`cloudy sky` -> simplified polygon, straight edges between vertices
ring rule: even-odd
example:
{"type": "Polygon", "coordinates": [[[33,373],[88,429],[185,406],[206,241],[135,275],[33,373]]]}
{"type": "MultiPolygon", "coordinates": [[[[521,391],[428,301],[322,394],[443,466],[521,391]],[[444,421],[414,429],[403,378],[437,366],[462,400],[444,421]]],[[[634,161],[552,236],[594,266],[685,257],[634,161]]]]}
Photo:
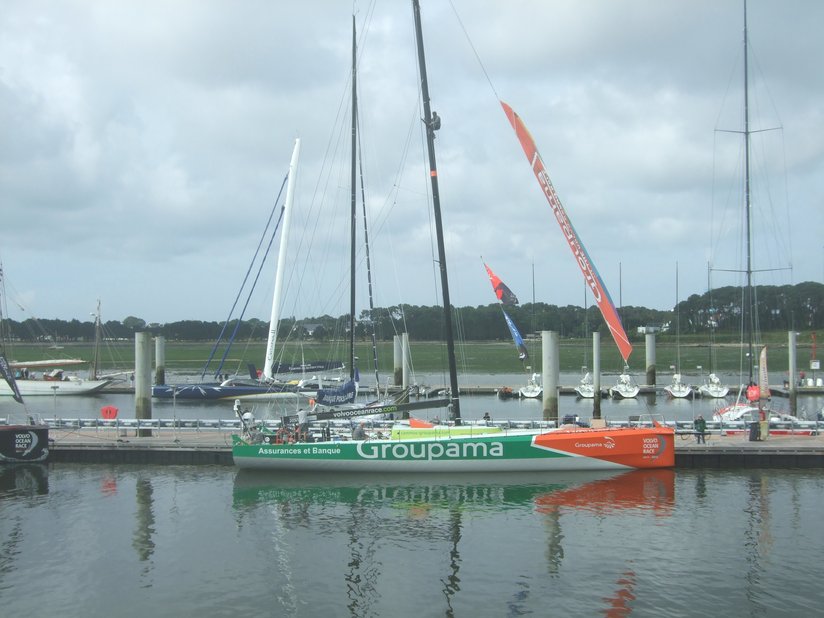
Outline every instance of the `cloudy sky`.
{"type": "MultiPolygon", "coordinates": [[[[302,144],[287,271],[292,297],[283,312],[300,317],[346,312],[349,106],[352,14],[358,29],[360,124],[376,305],[438,303],[421,131],[412,13],[410,2],[269,1],[1,1],[0,20],[0,246],[10,316],[88,320],[99,298],[105,321],[133,316],[160,323],[187,319],[223,321],[228,315],[280,190],[296,137],[302,144]]],[[[742,146],[743,2],[715,0],[424,0],[422,10],[432,104],[443,120],[436,142],[452,302],[461,307],[494,302],[480,257],[525,301],[535,300],[561,305],[585,303],[583,280],[497,100],[505,100],[520,114],[534,136],[560,198],[616,303],[670,309],[676,300],[675,271],[678,262],[680,298],[708,289],[708,263],[727,269],[743,268],[742,146]]],[[[824,38],[824,4],[815,0],[749,1],[750,87],[755,269],[790,267],[755,277],[758,283],[783,284],[824,279],[824,38]]],[[[245,317],[268,318],[276,247],[245,317]]],[[[715,271],[712,286],[739,284],[741,276],[715,271]]]]}

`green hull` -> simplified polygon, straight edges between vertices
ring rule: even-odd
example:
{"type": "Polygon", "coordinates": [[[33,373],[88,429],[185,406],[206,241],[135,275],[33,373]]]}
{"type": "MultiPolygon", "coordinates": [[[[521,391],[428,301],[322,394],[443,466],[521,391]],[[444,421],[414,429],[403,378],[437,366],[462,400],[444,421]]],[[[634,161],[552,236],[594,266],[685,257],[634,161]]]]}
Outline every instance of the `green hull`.
{"type": "Polygon", "coordinates": [[[233,455],[235,463],[239,468],[251,468],[295,471],[346,472],[515,472],[557,470],[586,470],[627,469],[625,465],[539,447],[532,444],[537,433],[516,435],[493,435],[440,439],[353,441],[306,443],[286,445],[262,444],[246,444],[238,436],[234,436],[233,455]]]}

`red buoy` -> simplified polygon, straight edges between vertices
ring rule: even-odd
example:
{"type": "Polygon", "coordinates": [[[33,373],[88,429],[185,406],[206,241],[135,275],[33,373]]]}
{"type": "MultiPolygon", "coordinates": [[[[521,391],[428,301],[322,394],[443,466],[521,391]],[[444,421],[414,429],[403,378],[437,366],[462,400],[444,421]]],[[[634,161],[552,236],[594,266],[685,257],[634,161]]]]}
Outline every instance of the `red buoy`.
{"type": "Polygon", "coordinates": [[[110,405],[101,407],[101,415],[103,419],[111,420],[116,418],[119,411],[117,407],[110,405]]]}

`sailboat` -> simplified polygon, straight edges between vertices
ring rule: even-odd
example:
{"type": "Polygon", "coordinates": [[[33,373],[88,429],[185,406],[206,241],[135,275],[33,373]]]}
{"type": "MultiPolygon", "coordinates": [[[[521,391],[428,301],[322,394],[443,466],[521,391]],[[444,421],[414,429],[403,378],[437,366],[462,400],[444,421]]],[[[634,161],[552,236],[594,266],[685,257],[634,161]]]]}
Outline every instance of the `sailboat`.
{"type": "Polygon", "coordinates": [[[760,349],[759,359],[758,382],[754,381],[753,371],[754,353],[756,347],[755,338],[756,305],[752,279],[753,275],[752,207],[750,170],[751,134],[749,112],[748,38],[746,0],[744,10],[743,48],[744,52],[744,81],[743,96],[744,129],[742,132],[744,139],[744,192],[746,251],[746,267],[744,271],[746,278],[741,314],[747,338],[747,347],[746,360],[748,376],[746,384],[740,389],[738,400],[733,404],[714,412],[713,419],[719,421],[750,420],[759,421],[760,426],[756,435],[751,435],[751,439],[764,439],[768,431],[769,420],[798,421],[796,417],[787,414],[773,413],[764,405],[770,398],[770,394],[767,367],[767,349],[765,345],[760,349]],[[741,393],[746,395],[746,402],[741,399],[741,393]]]}
{"type": "Polygon", "coordinates": [[[249,380],[243,381],[232,378],[220,382],[170,385],[153,385],[152,397],[163,399],[187,399],[208,400],[231,399],[262,399],[295,398],[301,395],[308,397],[314,395],[317,390],[304,388],[302,381],[288,382],[275,380],[275,372],[281,365],[275,361],[282,289],[291,218],[294,200],[296,176],[300,152],[300,140],[296,138],[290,162],[277,266],[268,335],[263,367],[261,375],[251,365],[249,380]]]}
{"type": "MultiPolygon", "coordinates": [[[[674,430],[654,421],[645,426],[603,429],[503,430],[482,425],[462,425],[450,301],[434,142],[436,132],[440,127],[440,119],[431,109],[426,69],[419,0],[412,0],[429,164],[450,376],[449,404],[452,425],[419,424],[412,438],[399,433],[396,439],[376,436],[372,439],[335,440],[326,438],[319,442],[278,443],[276,436],[260,427],[249,427],[241,416],[243,432],[232,436],[234,462],[238,467],[293,471],[393,473],[416,472],[509,472],[563,470],[584,470],[673,467],[674,463],[674,430]],[[454,427],[456,435],[449,433],[454,427]]],[[[530,136],[525,143],[526,129],[511,109],[503,104],[530,160],[541,168],[541,178],[546,174],[530,136]]],[[[413,418],[404,425],[411,430],[413,418]]]]}
{"type": "MultiPolygon", "coordinates": [[[[714,343],[714,334],[716,323],[712,313],[712,302],[710,297],[710,316],[709,320],[710,332],[710,353],[709,357],[710,363],[710,372],[708,376],[698,388],[699,395],[703,397],[720,399],[726,397],[729,392],[729,387],[723,384],[718,376],[712,370],[715,358],[714,343]]],[[[708,290],[711,290],[710,279],[711,270],[708,263],[708,290]]]]}
{"type": "MultiPolygon", "coordinates": [[[[7,396],[15,397],[18,392],[23,396],[44,396],[91,395],[98,392],[111,383],[112,379],[83,378],[66,372],[65,367],[87,365],[88,361],[76,358],[48,359],[29,361],[20,361],[10,360],[6,357],[7,369],[16,382],[15,390],[7,381],[0,380],[0,397],[7,396]]],[[[6,296],[3,267],[0,263],[0,344],[6,344],[6,296]]],[[[5,345],[2,352],[5,358],[5,345]]]]}
{"type": "Polygon", "coordinates": [[[663,388],[672,398],[686,398],[694,393],[692,386],[683,383],[681,371],[680,352],[680,314],[678,284],[679,280],[678,273],[678,266],[676,262],[676,359],[675,370],[672,377],[672,382],[663,388]]]}
{"type": "MultiPolygon", "coordinates": [[[[30,415],[26,414],[25,422],[11,422],[7,419],[5,424],[0,424],[0,464],[8,463],[37,462],[46,460],[49,454],[48,444],[49,426],[42,422],[38,422],[30,415]]],[[[4,351],[0,348],[0,377],[11,393],[14,400],[25,406],[24,399],[18,387],[11,368],[6,360],[4,351]]]]}
{"type": "MultiPolygon", "coordinates": [[[[582,376],[578,384],[574,388],[579,398],[590,399],[595,399],[595,387],[593,378],[591,373],[587,369],[586,356],[582,368],[582,376]]],[[[584,290],[584,340],[589,340],[588,325],[587,287],[585,283],[584,290]]]]}
{"type": "Polygon", "coordinates": [[[723,398],[727,396],[729,392],[729,387],[723,384],[718,376],[714,373],[710,373],[705,383],[699,386],[698,392],[702,397],[717,398],[723,398]]]}
{"type": "MultiPolygon", "coordinates": [[[[24,422],[16,422],[8,418],[0,426],[0,463],[34,462],[43,461],[49,456],[48,441],[49,428],[47,424],[41,422],[37,422],[33,416],[26,413],[24,422]]],[[[0,383],[7,388],[14,400],[25,407],[24,398],[19,388],[12,368],[6,359],[5,334],[2,323],[2,315],[0,315],[0,383]]],[[[0,268],[0,277],[2,277],[2,268],[0,268]]]]}
{"type": "MultiPolygon", "coordinates": [[[[345,410],[346,417],[353,418],[358,410],[363,410],[365,415],[381,414],[374,409],[400,404],[408,400],[408,391],[395,394],[386,398],[365,403],[356,402],[359,389],[359,373],[355,351],[356,315],[356,291],[357,187],[359,152],[358,143],[357,56],[357,42],[355,18],[353,15],[352,25],[351,112],[350,208],[350,241],[349,330],[349,379],[337,388],[319,389],[310,412],[315,419],[338,418],[337,413],[345,410]]],[[[371,278],[365,203],[364,206],[364,238],[366,250],[367,272],[370,279],[369,290],[371,303],[371,278]]],[[[373,336],[372,347],[375,367],[376,391],[380,388],[377,364],[377,347],[373,336]]]]}
{"type": "Polygon", "coordinates": [[[526,385],[519,389],[519,396],[525,398],[536,398],[542,395],[543,389],[540,383],[540,375],[536,373],[529,374],[531,367],[526,365],[529,355],[522,336],[514,321],[504,308],[504,306],[515,306],[519,304],[518,298],[502,280],[490,269],[484,261],[484,266],[500,305],[503,316],[511,335],[519,357],[528,375],[526,385]]]}

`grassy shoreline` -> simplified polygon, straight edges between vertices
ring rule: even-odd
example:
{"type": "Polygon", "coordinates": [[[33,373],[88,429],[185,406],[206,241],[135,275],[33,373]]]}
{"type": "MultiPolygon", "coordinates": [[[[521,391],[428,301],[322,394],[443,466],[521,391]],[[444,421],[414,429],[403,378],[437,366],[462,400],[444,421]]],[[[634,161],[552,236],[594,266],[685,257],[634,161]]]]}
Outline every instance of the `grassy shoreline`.
{"type": "MultiPolygon", "coordinates": [[[[655,364],[658,373],[669,373],[679,355],[681,371],[685,374],[697,374],[711,371],[738,372],[745,358],[746,347],[736,343],[682,342],[679,350],[670,338],[658,337],[656,341],[655,364]]],[[[458,371],[473,373],[515,373],[525,370],[510,341],[501,342],[468,342],[457,345],[458,371]]],[[[93,352],[91,343],[76,343],[53,349],[31,344],[16,344],[7,352],[10,360],[22,362],[45,359],[76,358],[91,361],[93,352]]],[[[213,348],[213,342],[173,342],[166,343],[166,370],[202,370],[213,348]]],[[[445,346],[439,342],[410,342],[412,361],[415,372],[442,371],[447,366],[445,346]]],[[[581,371],[583,366],[591,367],[593,345],[589,339],[563,339],[560,343],[560,371],[581,371]]],[[[288,349],[283,359],[293,362],[346,357],[346,344],[342,342],[297,344],[288,349]]],[[[230,351],[222,372],[246,374],[248,362],[261,367],[265,352],[265,342],[238,344],[230,351]]],[[[129,342],[106,343],[101,350],[100,372],[134,367],[134,342],[129,342]]],[[[783,340],[772,336],[768,345],[769,365],[773,372],[788,370],[788,336],[783,332],[783,340]]],[[[601,336],[601,369],[606,372],[618,371],[623,364],[616,347],[601,336]]],[[[382,342],[377,345],[380,372],[391,372],[393,367],[393,346],[391,342],[382,342]]],[[[636,372],[645,372],[647,363],[644,342],[636,342],[628,365],[636,372]]],[[[356,348],[362,374],[372,372],[372,346],[362,341],[356,348]]],[[[798,339],[797,360],[799,370],[808,370],[812,346],[798,339]]],[[[541,364],[540,341],[528,344],[531,357],[525,364],[538,368],[541,364]]],[[[222,348],[214,356],[218,361],[223,353],[222,348]]],[[[218,365],[214,359],[210,366],[212,372],[218,365]]]]}

